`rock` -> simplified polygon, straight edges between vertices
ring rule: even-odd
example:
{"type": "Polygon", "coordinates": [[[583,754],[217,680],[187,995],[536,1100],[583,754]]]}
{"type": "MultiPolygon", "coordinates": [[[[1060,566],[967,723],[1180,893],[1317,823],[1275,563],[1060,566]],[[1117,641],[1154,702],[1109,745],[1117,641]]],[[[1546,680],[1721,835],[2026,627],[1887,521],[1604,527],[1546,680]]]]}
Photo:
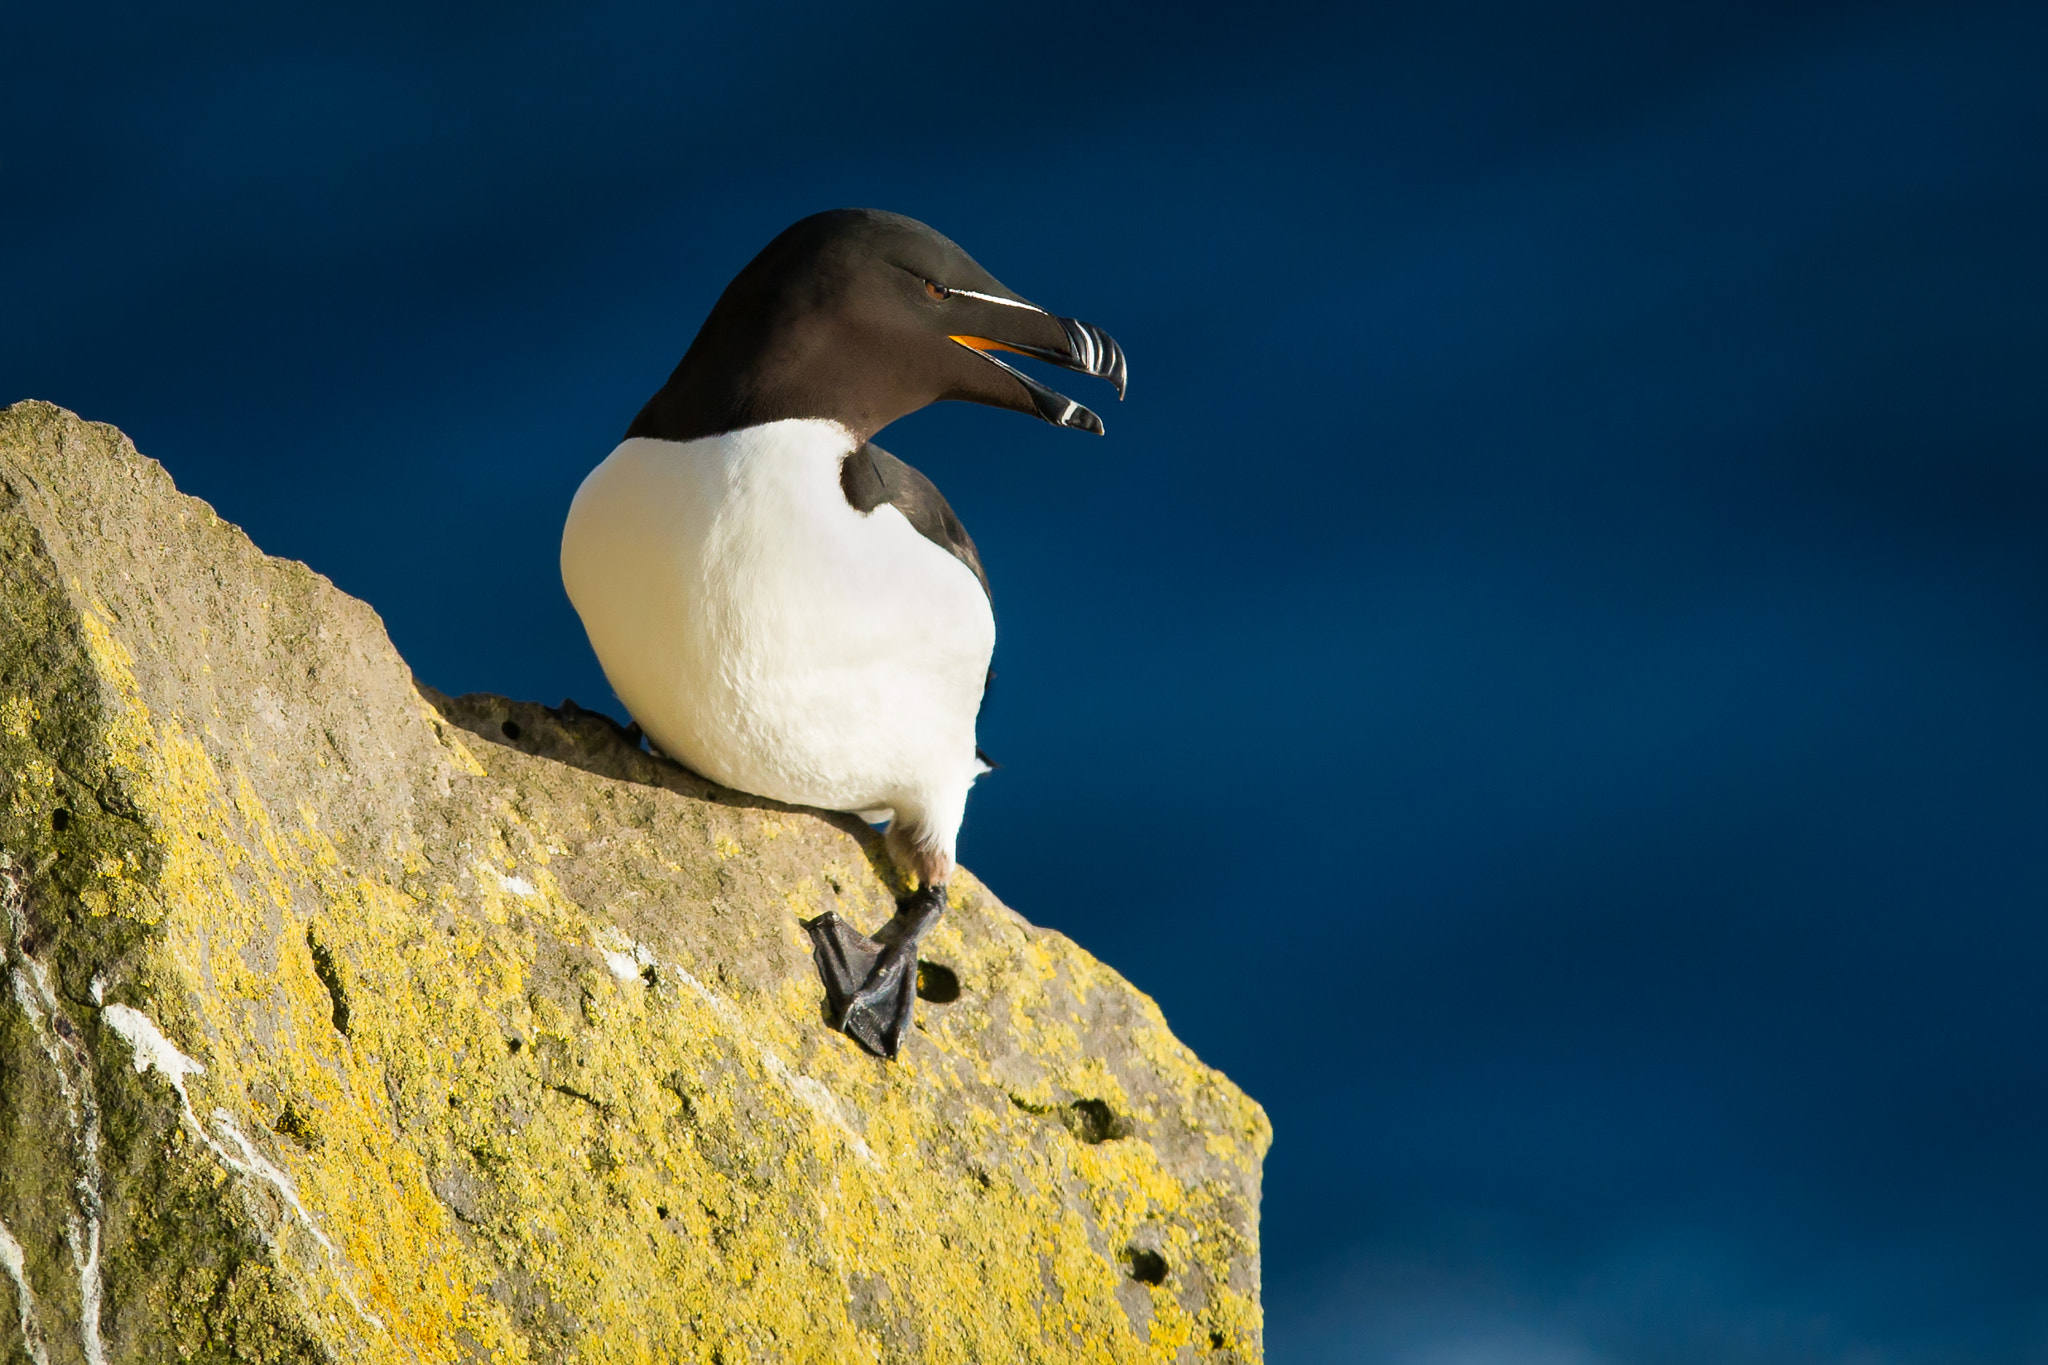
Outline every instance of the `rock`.
{"type": "Polygon", "coordinates": [[[110,428],[29,402],[0,412],[0,1300],[0,1359],[33,1361],[1249,1361],[1261,1358],[1256,1199],[1270,1130],[1260,1109],[1173,1038],[1154,1003],[1059,935],[1031,926],[963,872],[928,947],[919,1027],[893,1066],[828,1030],[801,920],[831,908],[870,928],[892,907],[881,842],[859,821],[734,794],[635,747],[602,715],[417,687],[372,611],[300,564],[267,557],[110,428]]]}

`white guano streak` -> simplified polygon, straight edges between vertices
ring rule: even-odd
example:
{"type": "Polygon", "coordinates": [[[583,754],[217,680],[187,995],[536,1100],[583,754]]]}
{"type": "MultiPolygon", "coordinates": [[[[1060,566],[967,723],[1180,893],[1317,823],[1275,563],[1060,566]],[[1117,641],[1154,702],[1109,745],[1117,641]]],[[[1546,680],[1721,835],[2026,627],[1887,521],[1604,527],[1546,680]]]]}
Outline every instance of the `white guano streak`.
{"type": "Polygon", "coordinates": [[[0,1266],[5,1268],[16,1287],[19,1330],[32,1365],[49,1365],[36,1313],[34,1296],[27,1280],[23,1250],[4,1222],[0,1222],[0,1266]]]}
{"type": "Polygon", "coordinates": [[[615,929],[604,929],[594,934],[593,941],[611,973],[621,981],[628,981],[642,976],[646,968],[658,966],[657,959],[645,946],[631,941],[621,932],[615,929]]]}
{"type": "MultiPolygon", "coordinates": [[[[45,967],[20,950],[20,886],[4,853],[0,853],[0,909],[7,917],[7,958],[15,999],[27,1017],[39,1047],[52,1064],[81,1157],[82,1170],[75,1184],[80,1210],[66,1210],[66,1240],[80,1285],[80,1348],[89,1365],[108,1365],[101,1332],[100,1122],[90,1069],[79,1044],[55,1026],[61,1012],[45,967]]],[[[197,1120],[184,1078],[205,1072],[205,1067],[171,1043],[146,1013],[117,1003],[101,1010],[102,1021],[129,1044],[138,1075],[155,1069],[167,1078],[179,1098],[183,1123],[232,1171],[273,1186],[328,1257],[342,1293],[360,1317],[381,1332],[385,1324],[363,1306],[351,1287],[336,1248],[320,1230],[287,1176],[255,1149],[224,1110],[215,1110],[215,1121],[243,1155],[234,1157],[197,1120]]],[[[10,1234],[0,1256],[11,1270],[24,1263],[10,1234]]],[[[14,1276],[21,1287],[24,1321],[31,1310],[25,1274],[14,1276]]],[[[46,1357],[36,1355],[38,1338],[29,1338],[36,1365],[47,1365],[46,1357]]],[[[95,1003],[102,998],[103,984],[96,978],[91,987],[95,1003]]]]}
{"type": "Polygon", "coordinates": [[[223,1109],[215,1109],[212,1115],[216,1128],[235,1144],[241,1155],[241,1168],[247,1173],[268,1183],[280,1194],[309,1233],[331,1258],[336,1254],[334,1246],[318,1228],[309,1212],[304,1207],[289,1176],[268,1160],[240,1131],[229,1112],[223,1109]]]}
{"type": "Polygon", "coordinates": [[[205,1074],[204,1066],[186,1055],[167,1040],[149,1016],[127,1005],[116,1004],[104,1007],[103,1018],[131,1047],[136,1072],[143,1075],[153,1068],[164,1075],[179,1096],[185,1116],[202,1139],[206,1137],[192,1110],[184,1079],[188,1074],[205,1074]]]}
{"type": "Polygon", "coordinates": [[[101,1309],[100,1132],[98,1109],[89,1066],[79,1044],[56,1026],[62,1014],[45,969],[22,950],[21,884],[9,858],[0,852],[0,911],[5,911],[7,934],[6,960],[15,999],[30,1024],[37,1045],[55,1072],[69,1127],[78,1148],[80,1172],[74,1183],[75,1206],[65,1210],[65,1239],[80,1289],[80,1348],[89,1365],[107,1365],[99,1322],[101,1309]]]}
{"type": "Polygon", "coordinates": [[[204,1074],[206,1068],[167,1040],[151,1018],[129,1006],[117,1004],[105,1007],[104,1016],[111,1027],[131,1044],[137,1073],[158,1070],[171,1084],[180,1100],[183,1121],[228,1169],[269,1186],[282,1198],[295,1219],[320,1247],[332,1266],[337,1285],[356,1313],[379,1332],[385,1329],[382,1320],[367,1310],[352,1289],[338,1251],[302,1203],[290,1178],[257,1150],[236,1125],[232,1115],[224,1109],[213,1110],[214,1126],[239,1150],[239,1156],[230,1152],[198,1121],[183,1078],[191,1074],[204,1074]]]}

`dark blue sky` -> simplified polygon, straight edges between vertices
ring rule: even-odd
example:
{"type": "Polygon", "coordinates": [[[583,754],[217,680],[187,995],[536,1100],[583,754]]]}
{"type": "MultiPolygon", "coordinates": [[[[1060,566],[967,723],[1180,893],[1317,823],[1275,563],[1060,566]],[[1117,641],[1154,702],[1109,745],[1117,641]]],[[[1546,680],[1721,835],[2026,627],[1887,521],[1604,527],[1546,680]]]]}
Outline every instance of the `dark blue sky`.
{"type": "Polygon", "coordinates": [[[0,401],[39,396],[118,425],[271,552],[302,558],[378,608],[419,674],[441,688],[610,701],[555,575],[559,526],[572,490],[674,363],[730,274],[793,218],[852,203],[925,218],[1025,295],[1109,329],[1132,357],[1132,387],[1101,441],[969,406],[916,414],[882,439],[937,479],[983,547],[1002,629],[983,741],[1004,763],[971,804],[963,855],[1011,904],[1079,939],[1157,997],[1180,1034],[1268,1105],[1277,1127],[1265,1202],[1269,1348],[1279,1364],[1614,1365],[1625,1362],[2048,1362],[2048,43],[2041,5],[1513,5],[1477,0],[1397,11],[1296,6],[764,7],[460,5],[16,7],[0,23],[0,401]]]}

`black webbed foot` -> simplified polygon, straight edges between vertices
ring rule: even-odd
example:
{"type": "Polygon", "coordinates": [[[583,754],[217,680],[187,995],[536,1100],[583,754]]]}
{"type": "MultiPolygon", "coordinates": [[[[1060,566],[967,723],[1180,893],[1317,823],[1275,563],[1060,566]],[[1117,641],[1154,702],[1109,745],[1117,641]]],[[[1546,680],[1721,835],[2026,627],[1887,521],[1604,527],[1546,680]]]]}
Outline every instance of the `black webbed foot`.
{"type": "Polygon", "coordinates": [[[847,1006],[866,983],[883,948],[834,912],[829,912],[803,924],[812,939],[814,959],[825,988],[827,1008],[833,1027],[841,1027],[847,1006]]]}
{"type": "Polygon", "coordinates": [[[916,996],[916,944],[901,941],[882,950],[865,984],[844,1008],[838,1027],[874,1055],[893,1060],[912,1023],[916,996]]]}
{"type": "Polygon", "coordinates": [[[900,902],[895,917],[870,939],[832,911],[804,924],[813,942],[813,956],[824,984],[831,1024],[880,1058],[894,1059],[912,1022],[916,997],[918,944],[945,903],[943,887],[924,888],[900,902]]]}

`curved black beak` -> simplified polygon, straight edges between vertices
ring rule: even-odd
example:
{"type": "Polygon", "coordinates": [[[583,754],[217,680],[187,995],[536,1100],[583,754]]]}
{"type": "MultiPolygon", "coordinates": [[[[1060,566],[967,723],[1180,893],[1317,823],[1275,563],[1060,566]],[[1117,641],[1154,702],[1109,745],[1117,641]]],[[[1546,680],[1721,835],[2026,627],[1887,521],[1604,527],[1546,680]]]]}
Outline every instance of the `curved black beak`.
{"type": "Polygon", "coordinates": [[[1012,375],[1024,387],[1040,417],[1052,424],[1103,435],[1104,427],[1100,417],[1087,407],[1055,391],[991,354],[999,350],[1031,356],[1068,370],[1108,380],[1115,388],[1120,402],[1127,387],[1127,361],[1115,339],[1092,324],[1057,315],[1040,314],[1060,327],[1065,343],[1055,346],[969,335],[953,335],[952,340],[1012,375]]]}

